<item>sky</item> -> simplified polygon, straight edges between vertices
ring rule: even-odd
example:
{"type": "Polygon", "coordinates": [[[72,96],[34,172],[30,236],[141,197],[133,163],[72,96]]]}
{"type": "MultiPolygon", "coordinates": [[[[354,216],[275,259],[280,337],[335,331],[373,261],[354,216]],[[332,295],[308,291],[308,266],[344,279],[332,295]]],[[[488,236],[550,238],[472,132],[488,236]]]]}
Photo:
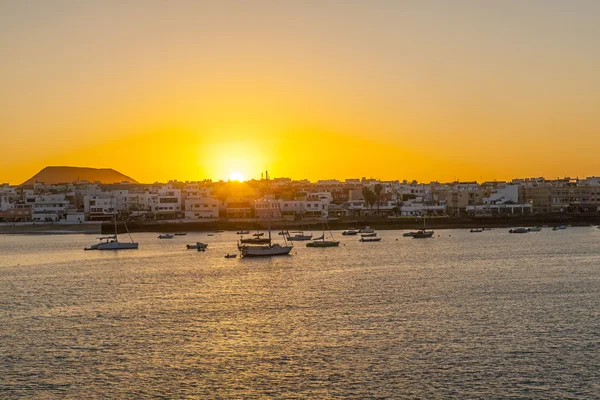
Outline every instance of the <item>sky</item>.
{"type": "Polygon", "coordinates": [[[141,182],[177,180],[226,179],[233,175],[256,179],[267,168],[272,176],[317,180],[369,177],[429,181],[510,179],[514,177],[543,176],[548,178],[600,175],[600,23],[600,1],[509,0],[487,1],[368,0],[228,1],[142,0],[0,1],[0,181],[18,185],[47,165],[60,165],[113,168],[141,182]]]}

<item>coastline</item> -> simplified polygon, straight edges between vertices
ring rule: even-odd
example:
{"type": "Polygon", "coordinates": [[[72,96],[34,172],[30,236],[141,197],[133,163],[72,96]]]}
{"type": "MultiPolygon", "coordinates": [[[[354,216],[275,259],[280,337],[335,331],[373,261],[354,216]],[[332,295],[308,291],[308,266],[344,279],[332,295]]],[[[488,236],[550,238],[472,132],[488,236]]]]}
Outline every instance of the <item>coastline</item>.
{"type": "MultiPolygon", "coordinates": [[[[426,229],[438,229],[506,228],[519,227],[568,225],[575,226],[595,226],[600,224],[600,215],[595,214],[587,215],[557,215],[505,217],[483,217],[479,218],[465,217],[430,217],[426,219],[426,229]]],[[[267,230],[267,221],[238,220],[182,221],[160,221],[128,222],[127,227],[130,232],[155,232],[162,233],[185,232],[201,232],[223,230],[227,231],[250,230],[267,230]]],[[[45,235],[93,234],[109,234],[114,233],[114,225],[109,223],[87,223],[78,224],[56,223],[22,223],[0,224],[0,234],[45,235]]],[[[327,222],[329,229],[334,230],[359,229],[366,226],[379,230],[414,230],[423,228],[423,219],[412,217],[400,217],[398,218],[346,218],[334,219],[327,222]]],[[[307,230],[318,231],[322,229],[322,224],[320,220],[305,220],[303,221],[289,221],[273,223],[271,228],[275,231],[286,230],[307,230]]],[[[119,222],[117,232],[122,233],[126,231],[125,226],[119,222]]]]}
{"type": "Polygon", "coordinates": [[[58,235],[81,234],[101,234],[102,228],[102,224],[96,223],[81,223],[77,224],[67,223],[12,223],[10,224],[0,224],[0,234],[39,235],[58,235]]]}
{"type": "MultiPolygon", "coordinates": [[[[600,224],[600,215],[595,214],[591,215],[556,215],[516,217],[495,217],[481,218],[459,217],[432,217],[426,219],[426,229],[457,229],[488,228],[507,228],[518,227],[570,225],[575,226],[594,226],[600,224]]],[[[227,231],[250,230],[267,230],[267,222],[248,220],[215,220],[211,221],[160,221],[128,222],[127,227],[130,232],[155,232],[162,233],[208,231],[223,230],[227,231]]],[[[423,218],[402,217],[400,218],[360,218],[331,220],[327,222],[329,229],[334,230],[357,229],[367,226],[379,230],[414,230],[423,228],[423,218]]],[[[273,231],[288,230],[308,230],[317,231],[322,229],[322,222],[317,220],[279,222],[271,224],[273,231]]],[[[114,233],[114,224],[102,224],[101,234],[109,234],[114,233]]],[[[125,226],[121,223],[117,228],[119,233],[125,232],[125,226]]]]}

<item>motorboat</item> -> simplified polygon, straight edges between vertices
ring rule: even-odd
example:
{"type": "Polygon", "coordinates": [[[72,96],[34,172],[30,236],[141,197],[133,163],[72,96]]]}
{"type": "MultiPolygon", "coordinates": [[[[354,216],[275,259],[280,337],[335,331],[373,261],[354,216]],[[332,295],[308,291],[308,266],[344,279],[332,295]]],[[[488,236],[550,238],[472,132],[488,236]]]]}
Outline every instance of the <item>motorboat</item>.
{"type": "Polygon", "coordinates": [[[418,230],[420,231],[415,232],[414,231],[412,236],[413,238],[414,239],[430,238],[433,236],[434,232],[435,231],[418,230]]]}
{"type": "Polygon", "coordinates": [[[537,227],[532,227],[528,228],[530,232],[538,232],[542,230],[542,227],[536,226],[537,227]]]}
{"type": "Polygon", "coordinates": [[[237,256],[237,254],[229,254],[229,253],[225,255],[224,258],[236,258],[237,256]]]}
{"type": "Polygon", "coordinates": [[[361,242],[376,242],[381,241],[382,238],[378,237],[362,237],[362,238],[358,240],[361,242]]]}
{"type": "Polygon", "coordinates": [[[509,233],[527,233],[530,231],[526,228],[513,228],[509,230],[509,233]]]}
{"type": "Polygon", "coordinates": [[[173,234],[160,234],[158,237],[158,239],[170,239],[174,238],[175,235],[173,234]]]}
{"type": "Polygon", "coordinates": [[[553,231],[559,230],[563,230],[567,229],[567,226],[561,225],[562,226],[557,226],[553,227],[553,231]]]}
{"type": "Polygon", "coordinates": [[[361,237],[376,237],[377,235],[377,233],[376,232],[373,232],[369,233],[363,233],[362,232],[361,237]]]}
{"type": "Polygon", "coordinates": [[[483,232],[483,229],[481,228],[473,228],[475,229],[471,229],[470,232],[471,233],[479,233],[483,232]]]}
{"type": "Polygon", "coordinates": [[[374,229],[373,229],[368,226],[364,227],[366,228],[359,229],[359,233],[373,233],[375,232],[374,229]]]}
{"type": "Polygon", "coordinates": [[[259,232],[255,233],[251,236],[257,237],[261,237],[265,234],[263,233],[257,233],[259,232]]]}
{"type": "Polygon", "coordinates": [[[190,249],[203,250],[207,248],[208,244],[200,242],[196,242],[195,244],[188,244],[186,245],[187,249],[190,249]]]}
{"type": "Polygon", "coordinates": [[[122,219],[126,230],[130,240],[129,242],[125,242],[119,241],[118,237],[117,220],[117,212],[113,216],[114,224],[114,228],[115,234],[110,236],[105,236],[98,238],[101,241],[88,247],[83,250],[117,250],[134,249],[138,249],[138,243],[133,241],[132,237],[128,230],[127,226],[124,219],[122,219]]]}
{"type": "Polygon", "coordinates": [[[236,234],[240,235],[249,234],[249,231],[245,230],[247,231],[242,230],[241,231],[237,231],[236,234]]]}
{"type": "Polygon", "coordinates": [[[342,235],[347,236],[353,235],[357,235],[359,232],[353,229],[351,229],[342,232],[342,235]]]}

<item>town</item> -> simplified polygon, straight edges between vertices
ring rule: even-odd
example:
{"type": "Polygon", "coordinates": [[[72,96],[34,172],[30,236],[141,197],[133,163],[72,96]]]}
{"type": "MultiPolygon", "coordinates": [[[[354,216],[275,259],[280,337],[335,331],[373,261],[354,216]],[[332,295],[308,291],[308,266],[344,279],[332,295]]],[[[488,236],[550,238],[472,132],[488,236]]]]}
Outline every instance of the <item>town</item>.
{"type": "Polygon", "coordinates": [[[285,178],[266,179],[243,181],[211,181],[134,184],[126,181],[112,184],[83,181],[49,185],[39,182],[29,185],[12,186],[8,184],[0,185],[0,223],[67,223],[74,224],[110,222],[116,212],[129,221],[249,221],[267,218],[279,218],[289,221],[333,220],[353,217],[370,218],[400,219],[404,217],[479,217],[572,214],[597,214],[600,208],[600,177],[568,178],[550,180],[539,177],[497,182],[474,182],[426,183],[370,179],[322,180],[315,182],[285,178]],[[261,209],[270,208],[274,201],[277,206],[277,215],[261,213],[261,209]]]}

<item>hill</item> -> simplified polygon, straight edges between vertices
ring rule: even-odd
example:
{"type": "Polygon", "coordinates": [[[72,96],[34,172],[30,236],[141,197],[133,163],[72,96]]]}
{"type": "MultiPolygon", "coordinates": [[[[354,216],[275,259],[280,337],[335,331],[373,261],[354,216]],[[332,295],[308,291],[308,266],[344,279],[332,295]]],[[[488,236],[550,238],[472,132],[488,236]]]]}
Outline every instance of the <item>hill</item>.
{"type": "Polygon", "coordinates": [[[42,182],[46,184],[50,184],[71,183],[80,181],[99,182],[106,184],[119,183],[125,181],[132,183],[138,183],[134,179],[109,168],[103,168],[99,169],[95,168],[79,167],[57,166],[48,166],[43,169],[24,183],[22,185],[32,185],[37,182],[42,182]]]}

